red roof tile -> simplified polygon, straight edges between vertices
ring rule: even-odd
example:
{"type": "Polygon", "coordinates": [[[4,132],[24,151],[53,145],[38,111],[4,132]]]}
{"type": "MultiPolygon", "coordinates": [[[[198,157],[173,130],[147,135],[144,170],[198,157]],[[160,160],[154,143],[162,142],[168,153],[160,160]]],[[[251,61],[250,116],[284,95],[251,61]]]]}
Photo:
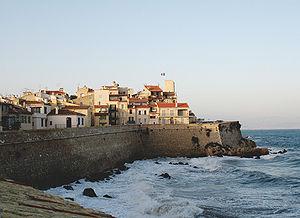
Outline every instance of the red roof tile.
{"type": "Polygon", "coordinates": [[[158,102],[157,105],[159,108],[175,108],[176,107],[176,103],[172,103],[158,102]]]}
{"type": "Polygon", "coordinates": [[[94,105],[94,108],[108,108],[108,105],[94,105]]]}
{"type": "Polygon", "coordinates": [[[160,87],[156,85],[157,86],[153,85],[145,85],[145,88],[152,92],[162,92],[163,91],[160,87]]]}
{"type": "Polygon", "coordinates": [[[132,103],[147,103],[148,101],[148,99],[146,98],[138,99],[140,98],[129,98],[129,102],[132,103]]]}
{"type": "Polygon", "coordinates": [[[186,103],[179,103],[178,102],[177,107],[184,108],[189,108],[189,105],[186,103]]]}
{"type": "Polygon", "coordinates": [[[55,91],[46,91],[46,93],[52,95],[50,94],[54,95],[59,94],[63,95],[66,93],[62,91],[53,90],[55,91]]]}

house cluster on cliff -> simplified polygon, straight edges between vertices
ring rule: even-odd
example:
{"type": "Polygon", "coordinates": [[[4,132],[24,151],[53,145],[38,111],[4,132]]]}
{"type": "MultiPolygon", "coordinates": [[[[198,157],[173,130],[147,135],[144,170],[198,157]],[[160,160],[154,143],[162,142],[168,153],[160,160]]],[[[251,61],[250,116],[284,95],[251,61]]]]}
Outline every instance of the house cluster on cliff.
{"type": "Polygon", "coordinates": [[[35,93],[31,92],[25,92],[19,97],[12,96],[0,98],[0,130],[19,130],[40,129],[63,128],[88,127],[95,126],[121,125],[140,124],[188,124],[197,121],[194,115],[190,110],[188,103],[184,103],[178,102],[174,81],[166,80],[164,89],[157,85],[145,85],[142,91],[134,92],[132,88],[122,87],[114,81],[112,85],[107,85],[103,86],[98,89],[93,89],[86,86],[77,88],[76,95],[69,95],[63,89],[55,90],[41,90],[35,93]]]}

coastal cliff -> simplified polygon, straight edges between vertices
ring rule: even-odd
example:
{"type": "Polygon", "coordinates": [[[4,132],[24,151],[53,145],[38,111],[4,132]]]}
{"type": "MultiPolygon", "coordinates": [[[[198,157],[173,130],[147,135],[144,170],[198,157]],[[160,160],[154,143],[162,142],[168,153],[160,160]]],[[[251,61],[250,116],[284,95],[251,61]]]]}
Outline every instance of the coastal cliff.
{"type": "Polygon", "coordinates": [[[180,156],[189,157],[216,156],[223,156],[227,155],[231,156],[250,157],[268,154],[268,150],[263,148],[257,148],[255,142],[243,138],[240,130],[240,126],[239,122],[214,122],[195,125],[153,125],[131,126],[116,126],[97,128],[82,128],[33,131],[5,132],[0,134],[0,177],[7,178],[29,185],[39,188],[44,188],[53,187],[69,183],[82,178],[93,177],[118,167],[125,163],[141,159],[148,159],[158,157],[176,157],[180,156]]]}

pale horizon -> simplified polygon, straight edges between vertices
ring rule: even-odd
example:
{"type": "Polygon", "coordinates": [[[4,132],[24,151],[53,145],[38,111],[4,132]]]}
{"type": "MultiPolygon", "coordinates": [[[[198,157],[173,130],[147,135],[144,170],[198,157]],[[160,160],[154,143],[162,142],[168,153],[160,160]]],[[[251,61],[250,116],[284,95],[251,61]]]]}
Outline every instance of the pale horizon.
{"type": "Polygon", "coordinates": [[[94,89],[109,84],[115,80],[122,86],[128,86],[140,91],[144,84],[163,84],[162,72],[166,73],[166,78],[176,81],[176,89],[180,101],[187,102],[198,117],[210,120],[240,120],[243,129],[300,129],[300,62],[300,45],[299,14],[300,2],[295,0],[216,1],[154,1],[148,2],[131,0],[127,1],[43,1],[31,0],[25,1],[9,0],[0,0],[0,90],[0,94],[19,94],[26,89],[37,91],[43,88],[55,89],[63,87],[71,94],[75,93],[77,86],[86,85],[94,89]]]}

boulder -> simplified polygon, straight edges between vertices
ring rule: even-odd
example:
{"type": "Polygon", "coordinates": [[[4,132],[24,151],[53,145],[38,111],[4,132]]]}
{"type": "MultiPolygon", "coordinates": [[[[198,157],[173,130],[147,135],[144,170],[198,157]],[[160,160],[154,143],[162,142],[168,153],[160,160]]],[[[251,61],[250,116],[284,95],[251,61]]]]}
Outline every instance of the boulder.
{"type": "Polygon", "coordinates": [[[105,198],[107,198],[111,199],[112,197],[111,196],[106,194],[107,195],[102,196],[105,198]]]}
{"type": "Polygon", "coordinates": [[[80,181],[76,181],[75,184],[81,184],[81,182],[80,181]]]}
{"type": "Polygon", "coordinates": [[[168,179],[171,179],[171,177],[168,173],[164,173],[160,175],[160,177],[168,179]]]}
{"type": "Polygon", "coordinates": [[[66,197],[65,199],[67,200],[74,201],[74,198],[66,197]]]}
{"type": "Polygon", "coordinates": [[[84,196],[91,197],[97,197],[96,193],[95,192],[92,188],[86,188],[85,190],[84,188],[83,194],[84,196]]]}
{"type": "Polygon", "coordinates": [[[73,191],[74,190],[72,186],[68,185],[62,187],[67,190],[72,190],[73,191]]]}
{"type": "Polygon", "coordinates": [[[162,164],[157,161],[153,162],[156,164],[162,164]]]}
{"type": "Polygon", "coordinates": [[[254,158],[256,159],[261,159],[259,155],[254,158]]]}

